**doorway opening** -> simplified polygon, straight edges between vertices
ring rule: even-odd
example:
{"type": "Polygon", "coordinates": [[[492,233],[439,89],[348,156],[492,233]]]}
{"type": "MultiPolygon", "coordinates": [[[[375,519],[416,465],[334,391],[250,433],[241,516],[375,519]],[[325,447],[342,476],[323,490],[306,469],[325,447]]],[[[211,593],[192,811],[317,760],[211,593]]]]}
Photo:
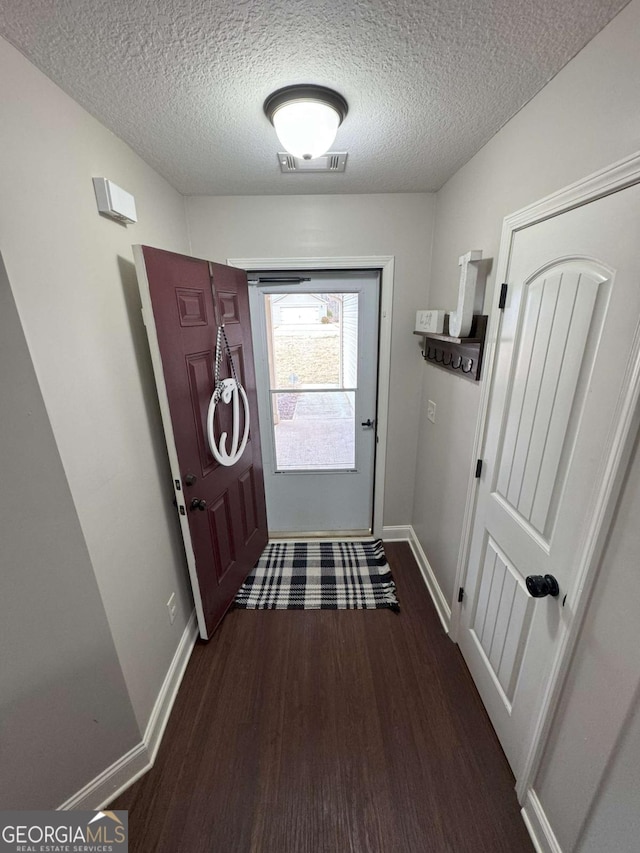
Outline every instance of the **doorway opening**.
{"type": "Polygon", "coordinates": [[[373,532],[380,289],[379,270],[307,270],[297,275],[272,270],[249,273],[253,336],[256,347],[256,364],[269,529],[272,535],[369,535],[373,532]]]}
{"type": "Polygon", "coordinates": [[[258,271],[272,275],[277,272],[292,276],[292,271],[298,271],[305,277],[310,270],[341,271],[364,270],[374,270],[380,273],[379,290],[380,297],[379,312],[377,407],[375,419],[376,441],[373,505],[373,537],[383,538],[384,500],[390,381],[391,343],[391,330],[392,326],[395,259],[393,255],[362,255],[334,257],[323,256],[311,257],[238,257],[226,259],[229,265],[239,267],[249,272],[249,278],[254,279],[258,271]]]}

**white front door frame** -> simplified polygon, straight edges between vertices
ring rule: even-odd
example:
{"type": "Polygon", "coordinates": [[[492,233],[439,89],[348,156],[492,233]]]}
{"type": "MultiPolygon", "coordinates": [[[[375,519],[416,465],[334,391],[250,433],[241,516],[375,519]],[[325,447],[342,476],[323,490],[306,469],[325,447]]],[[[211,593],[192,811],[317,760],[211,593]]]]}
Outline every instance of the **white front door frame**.
{"type": "Polygon", "coordinates": [[[377,442],[375,460],[374,490],[373,534],[377,539],[382,537],[384,506],[384,490],[386,463],[386,450],[388,430],[388,416],[390,381],[391,341],[392,312],[394,279],[394,255],[373,256],[283,258],[228,258],[225,263],[251,272],[273,270],[279,271],[294,270],[320,270],[375,269],[380,270],[380,313],[377,410],[376,415],[377,431],[377,442]]]}
{"type": "MultiPolygon", "coordinates": [[[[629,372],[628,391],[618,408],[615,432],[611,439],[609,456],[596,501],[593,526],[589,540],[586,544],[581,573],[574,587],[574,592],[567,604],[567,613],[572,614],[566,623],[558,645],[536,723],[534,735],[521,777],[515,781],[519,802],[524,802],[533,784],[555,711],[558,706],[573,652],[584,617],[613,513],[627,467],[635,435],[640,425],[640,323],[633,344],[633,356],[626,368],[629,372]]],[[[540,201],[526,207],[505,218],[503,223],[496,279],[497,283],[506,282],[513,237],[520,230],[640,182],[640,151],[540,201]]],[[[499,308],[500,287],[496,286],[489,322],[483,367],[484,375],[472,459],[481,458],[486,435],[490,395],[493,379],[502,314],[499,308]]],[[[478,481],[473,470],[469,480],[456,579],[454,590],[463,587],[468,563],[476,505],[478,481]]],[[[459,636],[461,604],[453,600],[450,635],[455,642],[459,636]]]]}

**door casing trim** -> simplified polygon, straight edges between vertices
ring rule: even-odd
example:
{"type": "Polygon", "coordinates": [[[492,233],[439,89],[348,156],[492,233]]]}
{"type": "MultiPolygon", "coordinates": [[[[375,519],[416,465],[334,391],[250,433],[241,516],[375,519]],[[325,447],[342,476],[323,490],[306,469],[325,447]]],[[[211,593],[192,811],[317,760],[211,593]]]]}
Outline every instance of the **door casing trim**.
{"type": "MultiPolygon", "coordinates": [[[[640,424],[640,323],[637,328],[627,369],[626,392],[617,406],[615,428],[609,444],[609,453],[592,515],[594,520],[588,541],[585,545],[569,608],[572,614],[563,625],[548,682],[545,686],[531,741],[521,775],[516,781],[516,789],[520,803],[526,802],[534,781],[550,731],[552,719],[559,703],[571,660],[596,576],[605,541],[630,457],[634,437],[640,424]]],[[[496,283],[506,281],[514,236],[518,231],[616,192],[640,183],[640,151],[508,216],[503,221],[496,277],[496,283]]],[[[496,364],[497,347],[502,317],[499,307],[500,287],[495,286],[488,326],[483,367],[484,375],[472,454],[471,459],[481,458],[486,435],[490,396],[496,364]]],[[[479,481],[472,470],[469,480],[454,590],[464,586],[474,521],[479,481]]],[[[450,637],[456,642],[459,636],[462,605],[452,600],[450,637]]]]}
{"type": "Polygon", "coordinates": [[[380,269],[381,286],[379,311],[380,311],[377,409],[377,444],[375,458],[373,522],[373,535],[379,539],[382,535],[384,504],[384,493],[390,381],[391,335],[395,255],[375,256],[323,257],[287,258],[227,258],[226,264],[250,271],[263,270],[291,270],[320,269],[324,270],[367,269],[380,269]]]}

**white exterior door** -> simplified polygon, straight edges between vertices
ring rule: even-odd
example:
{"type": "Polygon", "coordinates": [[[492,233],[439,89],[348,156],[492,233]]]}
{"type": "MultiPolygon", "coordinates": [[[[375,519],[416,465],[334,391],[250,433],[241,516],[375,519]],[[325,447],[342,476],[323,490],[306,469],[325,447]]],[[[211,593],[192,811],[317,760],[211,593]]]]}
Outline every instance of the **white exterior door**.
{"type": "Polygon", "coordinates": [[[378,272],[347,272],[319,273],[304,271],[305,281],[293,284],[263,283],[250,286],[252,324],[256,361],[269,535],[330,533],[343,532],[366,534],[372,530],[374,469],[376,442],[376,393],[377,389],[379,277],[378,272]]]}
{"type": "Polygon", "coordinates": [[[516,232],[512,240],[508,271],[508,296],[497,343],[496,367],[489,405],[481,482],[477,500],[461,618],[460,646],[517,779],[526,761],[559,636],[571,617],[572,597],[577,594],[576,581],[588,559],[587,539],[594,521],[597,494],[613,452],[613,428],[620,416],[621,402],[632,378],[640,315],[640,188],[635,186],[516,232]],[[527,593],[526,576],[554,575],[560,586],[558,597],[533,598],[527,593]]]}

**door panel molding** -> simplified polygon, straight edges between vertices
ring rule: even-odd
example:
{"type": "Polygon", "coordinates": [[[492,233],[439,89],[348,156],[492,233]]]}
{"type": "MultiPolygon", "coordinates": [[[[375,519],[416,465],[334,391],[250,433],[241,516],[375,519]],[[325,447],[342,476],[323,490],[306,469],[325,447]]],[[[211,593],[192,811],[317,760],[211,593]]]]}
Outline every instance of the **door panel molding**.
{"type": "MultiPolygon", "coordinates": [[[[195,407],[195,402],[204,397],[197,392],[202,385],[208,389],[214,385],[212,365],[215,359],[215,355],[212,350],[191,354],[185,359],[188,372],[190,391],[189,397],[192,408],[194,427],[196,431],[199,452],[203,474],[208,476],[218,465],[209,449],[205,433],[206,410],[200,407],[200,412],[195,407]]],[[[219,412],[216,410],[216,419],[219,412]]]]}
{"type": "Polygon", "coordinates": [[[533,599],[529,597],[520,575],[496,541],[486,532],[484,547],[484,553],[479,570],[479,579],[475,585],[474,612],[470,622],[472,635],[478,646],[478,652],[484,655],[486,666],[493,679],[499,694],[510,715],[516,684],[522,662],[524,647],[519,642],[520,635],[527,632],[533,613],[533,599]]]}
{"type": "MultiPolygon", "coordinates": [[[[553,716],[560,700],[570,662],[596,576],[599,561],[631,452],[633,440],[640,424],[640,323],[635,330],[630,356],[624,367],[623,391],[617,402],[611,432],[607,438],[605,462],[599,476],[599,488],[589,513],[591,521],[589,532],[580,553],[576,579],[567,602],[566,614],[552,663],[550,676],[544,689],[527,752],[516,786],[520,803],[526,801],[538,768],[553,716]]],[[[507,281],[513,242],[516,234],[523,229],[640,183],[640,151],[506,217],[503,222],[496,278],[497,282],[507,281]]],[[[495,379],[497,357],[497,342],[500,336],[503,315],[499,307],[500,287],[496,287],[489,319],[480,402],[472,458],[481,458],[486,435],[490,395],[495,379]]],[[[470,552],[479,482],[471,471],[468,486],[455,588],[464,586],[470,552]]],[[[453,601],[450,636],[458,641],[461,624],[461,604],[453,601]]]]}
{"type": "Polygon", "coordinates": [[[378,382],[377,410],[376,414],[378,441],[375,457],[374,488],[373,536],[382,537],[384,505],[384,485],[385,477],[390,381],[391,335],[395,256],[389,255],[375,256],[323,257],[288,258],[227,258],[226,264],[246,270],[340,270],[375,269],[380,270],[380,306],[378,382]]]}
{"type": "Polygon", "coordinates": [[[552,534],[560,491],[563,487],[596,355],[594,338],[599,338],[604,322],[610,287],[603,292],[602,285],[610,285],[612,280],[601,273],[599,263],[597,271],[591,272],[592,262],[579,266],[573,259],[570,265],[564,260],[524,282],[518,348],[514,351],[505,404],[505,430],[496,462],[495,489],[507,505],[548,544],[552,534]],[[569,439],[562,444],[557,439],[566,434],[569,439]],[[536,326],[534,335],[527,326],[536,326]],[[559,469],[563,476],[555,476],[559,469]]]}
{"type": "Polygon", "coordinates": [[[254,471],[254,467],[252,464],[239,478],[241,506],[241,514],[244,542],[246,546],[258,526],[257,519],[258,514],[257,507],[254,471]]]}
{"type": "Polygon", "coordinates": [[[229,491],[225,490],[207,511],[214,559],[214,564],[219,583],[223,580],[227,572],[235,562],[235,542],[234,527],[232,519],[231,498],[229,491]]]}

